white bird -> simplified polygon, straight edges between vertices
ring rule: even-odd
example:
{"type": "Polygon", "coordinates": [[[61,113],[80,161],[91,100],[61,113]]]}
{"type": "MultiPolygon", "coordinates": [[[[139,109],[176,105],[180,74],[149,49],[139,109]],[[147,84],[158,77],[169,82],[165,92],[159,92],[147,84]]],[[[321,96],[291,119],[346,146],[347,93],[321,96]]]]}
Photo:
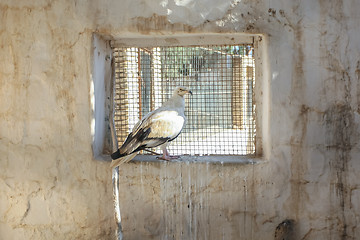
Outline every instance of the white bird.
{"type": "Polygon", "coordinates": [[[179,157],[171,156],[170,155],[166,148],[170,141],[171,141],[178,137],[184,127],[186,120],[184,112],[185,106],[184,95],[188,93],[192,95],[192,93],[187,87],[176,87],[171,98],[166,101],[161,107],[147,114],[144,118],[137,122],[121,147],[110,156],[113,160],[111,164],[111,168],[118,166],[131,160],[136,156],[139,151],[148,148],[152,148],[160,146],[163,152],[163,156],[159,159],[167,160],[168,161],[179,157]]]}

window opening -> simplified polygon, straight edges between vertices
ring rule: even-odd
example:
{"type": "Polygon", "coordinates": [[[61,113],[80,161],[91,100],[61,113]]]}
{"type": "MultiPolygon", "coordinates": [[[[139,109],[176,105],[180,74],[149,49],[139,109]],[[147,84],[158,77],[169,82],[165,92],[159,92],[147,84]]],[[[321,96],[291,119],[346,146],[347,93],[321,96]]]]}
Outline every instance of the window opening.
{"type": "Polygon", "coordinates": [[[123,142],[138,120],[151,111],[157,108],[171,96],[173,89],[177,86],[187,86],[194,94],[186,99],[185,113],[187,117],[187,124],[177,139],[172,142],[168,149],[173,155],[251,155],[255,153],[255,136],[256,132],[255,119],[255,104],[254,100],[255,68],[254,48],[253,44],[239,44],[237,45],[175,46],[141,47],[113,47],[113,54],[115,65],[115,127],[119,143],[123,142]]]}

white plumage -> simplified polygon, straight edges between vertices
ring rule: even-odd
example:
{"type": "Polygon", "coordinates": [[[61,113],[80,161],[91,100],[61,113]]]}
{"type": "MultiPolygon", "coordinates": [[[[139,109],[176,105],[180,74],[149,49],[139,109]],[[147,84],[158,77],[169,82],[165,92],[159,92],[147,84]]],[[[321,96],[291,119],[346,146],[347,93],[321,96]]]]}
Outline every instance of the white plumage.
{"type": "Polygon", "coordinates": [[[169,142],[175,139],[181,132],[185,124],[186,120],[184,113],[185,106],[184,95],[188,93],[193,94],[187,87],[176,87],[171,98],[164,103],[161,107],[149,113],[141,120],[136,124],[121,147],[115,152],[111,156],[113,160],[110,167],[115,167],[129,161],[134,158],[139,151],[148,148],[152,148],[160,146],[163,151],[163,155],[161,159],[169,160],[177,157],[170,156],[166,148],[169,142]]]}

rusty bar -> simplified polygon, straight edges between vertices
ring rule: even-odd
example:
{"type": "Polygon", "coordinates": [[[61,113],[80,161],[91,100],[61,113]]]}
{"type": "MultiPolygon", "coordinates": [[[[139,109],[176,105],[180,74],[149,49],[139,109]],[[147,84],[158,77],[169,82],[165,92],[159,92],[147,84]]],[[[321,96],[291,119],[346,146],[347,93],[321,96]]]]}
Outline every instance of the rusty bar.
{"type": "Polygon", "coordinates": [[[141,51],[139,47],[138,49],[138,64],[137,62],[138,66],[138,87],[139,95],[138,93],[139,99],[139,119],[142,119],[142,85],[141,81],[142,83],[141,72],[141,56],[140,51],[141,51]]]}

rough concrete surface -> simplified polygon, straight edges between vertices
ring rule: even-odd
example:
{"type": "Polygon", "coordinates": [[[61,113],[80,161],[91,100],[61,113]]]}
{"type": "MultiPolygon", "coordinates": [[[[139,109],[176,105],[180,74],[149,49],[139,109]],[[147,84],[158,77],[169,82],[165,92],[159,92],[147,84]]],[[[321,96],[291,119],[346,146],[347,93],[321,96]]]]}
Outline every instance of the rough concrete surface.
{"type": "Polygon", "coordinates": [[[201,33],[242,33],[263,34],[266,45],[265,51],[267,72],[262,80],[269,91],[262,101],[268,105],[263,118],[268,127],[265,158],[257,164],[232,164],[181,162],[132,162],[121,167],[120,174],[120,201],[125,239],[275,239],[282,235],[286,239],[357,239],[360,234],[359,140],[360,70],[359,1],[325,1],[321,0],[289,1],[221,1],[135,0],[117,1],[113,0],[95,1],[1,0],[0,5],[0,234],[0,239],[113,239],[114,227],[112,202],[111,173],[108,162],[98,161],[93,158],[91,124],[93,117],[91,98],[93,37],[94,33],[110,38],[129,35],[155,35],[201,33]]]}

